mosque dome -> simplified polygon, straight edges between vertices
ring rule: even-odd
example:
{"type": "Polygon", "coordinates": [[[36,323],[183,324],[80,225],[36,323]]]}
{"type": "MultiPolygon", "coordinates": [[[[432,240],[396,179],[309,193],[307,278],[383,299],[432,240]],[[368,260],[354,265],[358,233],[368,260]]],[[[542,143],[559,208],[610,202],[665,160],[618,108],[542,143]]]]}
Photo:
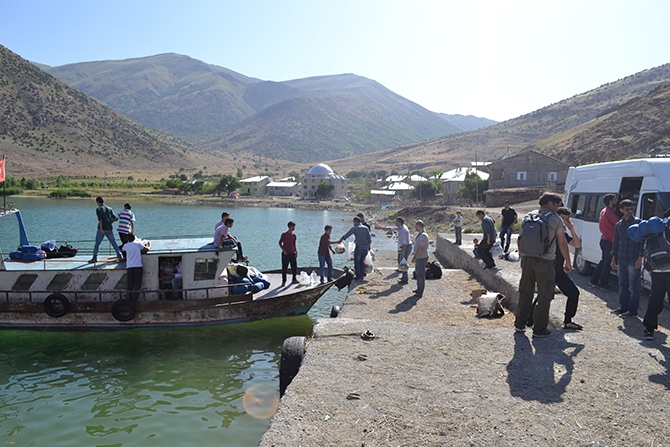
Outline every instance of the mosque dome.
{"type": "Polygon", "coordinates": [[[326,175],[330,176],[335,175],[333,171],[328,165],[324,164],[318,164],[313,166],[308,170],[307,175],[326,175]]]}

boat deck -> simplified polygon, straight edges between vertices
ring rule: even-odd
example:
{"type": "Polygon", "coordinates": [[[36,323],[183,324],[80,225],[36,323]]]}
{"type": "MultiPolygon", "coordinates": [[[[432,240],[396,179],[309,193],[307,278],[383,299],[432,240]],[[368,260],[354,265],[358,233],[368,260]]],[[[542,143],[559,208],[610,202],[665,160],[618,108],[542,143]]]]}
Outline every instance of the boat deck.
{"type": "MultiPolygon", "coordinates": [[[[125,268],[125,262],[119,262],[115,254],[104,256],[98,255],[98,263],[88,263],[91,258],[91,253],[78,253],[75,257],[55,258],[49,258],[37,261],[24,261],[5,258],[4,263],[6,271],[34,271],[57,270],[112,270],[125,268]]],[[[166,255],[171,255],[197,251],[201,252],[210,251],[234,251],[236,247],[225,247],[219,250],[213,246],[211,238],[188,238],[184,239],[170,239],[150,240],[151,249],[147,256],[166,255]]]]}

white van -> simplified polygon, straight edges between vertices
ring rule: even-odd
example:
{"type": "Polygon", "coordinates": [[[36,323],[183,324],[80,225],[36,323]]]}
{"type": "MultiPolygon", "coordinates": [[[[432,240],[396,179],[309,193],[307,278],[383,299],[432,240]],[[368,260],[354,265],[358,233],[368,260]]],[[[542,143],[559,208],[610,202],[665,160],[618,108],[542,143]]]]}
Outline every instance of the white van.
{"type": "MultiPolygon", "coordinates": [[[[575,229],[582,239],[582,248],[574,253],[574,267],[581,275],[589,275],[602,258],[599,243],[601,236],[598,223],[600,212],[604,207],[603,196],[608,193],[617,193],[619,199],[630,198],[636,205],[636,216],[644,220],[654,216],[661,217],[665,211],[670,208],[670,158],[648,158],[595,164],[569,168],[565,186],[564,205],[571,210],[575,229]]],[[[642,283],[649,288],[649,278],[646,273],[642,283]]]]}

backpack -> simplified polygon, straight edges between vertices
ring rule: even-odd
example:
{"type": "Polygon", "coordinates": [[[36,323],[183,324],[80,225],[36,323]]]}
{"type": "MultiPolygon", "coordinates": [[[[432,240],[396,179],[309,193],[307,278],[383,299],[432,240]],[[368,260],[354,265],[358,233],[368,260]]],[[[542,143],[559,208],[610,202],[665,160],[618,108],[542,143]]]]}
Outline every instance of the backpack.
{"type": "Polygon", "coordinates": [[[432,278],[436,279],[440,279],[442,276],[442,271],[441,266],[436,262],[438,261],[432,261],[427,264],[428,269],[430,270],[432,274],[432,278]]]}
{"type": "Polygon", "coordinates": [[[667,237],[670,230],[666,221],[665,230],[659,233],[651,234],[645,238],[644,247],[644,266],[647,271],[657,270],[670,270],[670,244],[667,237]]]}
{"type": "Polygon", "coordinates": [[[523,219],[521,225],[520,235],[517,242],[520,251],[522,255],[537,256],[541,256],[548,253],[551,246],[555,238],[549,240],[549,233],[548,218],[554,213],[550,212],[542,214],[537,211],[530,211],[523,219]]]}

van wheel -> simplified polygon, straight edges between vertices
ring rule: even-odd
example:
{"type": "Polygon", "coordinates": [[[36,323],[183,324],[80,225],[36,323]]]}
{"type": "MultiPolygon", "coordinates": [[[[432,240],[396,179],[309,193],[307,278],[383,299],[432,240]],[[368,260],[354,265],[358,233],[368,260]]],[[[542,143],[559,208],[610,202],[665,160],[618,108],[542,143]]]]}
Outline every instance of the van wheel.
{"type": "Polygon", "coordinates": [[[592,274],[594,269],[593,265],[584,259],[581,249],[578,249],[575,254],[574,259],[574,268],[580,275],[584,276],[588,276],[592,274]]]}
{"type": "Polygon", "coordinates": [[[296,375],[297,375],[306,351],[306,337],[295,336],[287,339],[283,343],[280,361],[279,377],[280,379],[280,397],[283,396],[286,389],[296,375]]]}

